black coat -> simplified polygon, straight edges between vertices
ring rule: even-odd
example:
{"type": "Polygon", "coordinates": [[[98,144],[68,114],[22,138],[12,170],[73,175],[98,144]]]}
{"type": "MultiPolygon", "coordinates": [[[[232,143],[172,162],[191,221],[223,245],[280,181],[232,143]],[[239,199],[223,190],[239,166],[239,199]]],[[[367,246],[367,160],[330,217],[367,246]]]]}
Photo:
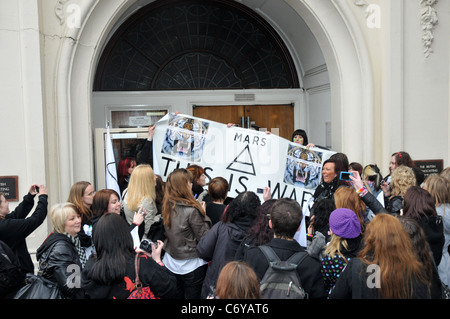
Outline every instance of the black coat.
{"type": "Polygon", "coordinates": [[[39,227],[45,219],[47,215],[47,201],[48,195],[39,195],[39,200],[36,208],[34,212],[30,217],[26,218],[34,206],[34,196],[29,193],[23,197],[23,200],[14,211],[6,215],[4,219],[0,220],[0,239],[8,245],[14,253],[18,260],[21,268],[26,273],[34,273],[34,265],[27,248],[26,239],[29,235],[39,227]]]}
{"type": "Polygon", "coordinates": [[[67,236],[59,233],[51,233],[37,251],[37,257],[40,266],[40,270],[43,270],[43,277],[57,284],[64,298],[77,299],[84,298],[84,294],[81,289],[80,278],[82,268],[77,250],[75,246],[67,236]],[[46,264],[42,264],[44,260],[46,260],[46,264]]]}
{"type": "MultiPolygon", "coordinates": [[[[122,280],[108,284],[102,284],[93,280],[92,275],[93,267],[96,261],[96,257],[91,257],[88,261],[85,268],[82,273],[81,284],[87,295],[92,299],[127,299],[133,290],[136,275],[135,270],[135,254],[129,256],[126,267],[126,275],[122,280]]],[[[140,266],[139,277],[142,283],[143,287],[149,287],[156,297],[166,299],[176,298],[179,297],[177,289],[176,278],[165,266],[160,266],[151,258],[141,254],[140,259],[140,266]]]]}
{"type": "MultiPolygon", "coordinates": [[[[321,272],[321,261],[311,256],[307,256],[297,267],[297,271],[303,288],[308,295],[310,299],[322,299],[327,297],[327,293],[325,289],[324,282],[321,272]]],[[[294,240],[283,240],[285,239],[274,238],[267,246],[271,247],[282,261],[287,260],[296,252],[305,252],[307,251],[294,240]]],[[[244,260],[246,262],[254,269],[260,281],[261,281],[269,266],[269,264],[265,256],[258,247],[250,247],[245,255],[244,260]]]]}
{"type": "MultiPolygon", "coordinates": [[[[336,282],[336,284],[330,295],[330,299],[379,299],[378,290],[375,285],[375,275],[374,270],[369,270],[365,264],[358,258],[355,258],[350,260],[346,267],[336,282]]],[[[418,278],[413,278],[413,292],[412,299],[430,299],[430,291],[427,285],[419,280],[418,278]]]]}
{"type": "Polygon", "coordinates": [[[210,262],[202,287],[201,298],[206,298],[211,292],[211,287],[215,287],[218,276],[220,271],[227,262],[234,260],[237,249],[246,236],[246,232],[251,226],[254,220],[253,217],[246,216],[237,218],[235,221],[226,223],[221,221],[217,223],[202,237],[197,245],[197,253],[199,257],[209,262],[210,262]]]}

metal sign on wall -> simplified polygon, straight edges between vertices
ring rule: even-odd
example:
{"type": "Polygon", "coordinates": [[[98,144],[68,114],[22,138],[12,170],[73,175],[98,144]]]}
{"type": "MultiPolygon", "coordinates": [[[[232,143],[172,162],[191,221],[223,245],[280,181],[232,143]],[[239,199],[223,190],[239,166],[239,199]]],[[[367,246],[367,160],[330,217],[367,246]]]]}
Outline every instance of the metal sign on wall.
{"type": "Polygon", "coordinates": [[[18,187],[18,176],[0,176],[0,192],[3,193],[5,198],[9,201],[17,201],[19,200],[18,187]]]}

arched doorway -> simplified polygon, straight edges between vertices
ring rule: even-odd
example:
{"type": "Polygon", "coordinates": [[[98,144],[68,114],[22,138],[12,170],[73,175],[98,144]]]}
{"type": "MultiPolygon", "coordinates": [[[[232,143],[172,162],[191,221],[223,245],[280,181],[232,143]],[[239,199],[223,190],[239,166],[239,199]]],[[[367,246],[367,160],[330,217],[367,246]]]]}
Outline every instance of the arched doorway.
{"type": "MultiPolygon", "coordinates": [[[[200,1],[196,0],[158,0],[143,7],[126,19],[109,39],[101,55],[96,72],[93,91],[99,92],[103,91],[116,92],[165,91],[186,90],[300,89],[299,80],[295,64],[287,47],[275,29],[263,18],[254,11],[239,2],[219,0],[200,1]]],[[[283,104],[235,105],[209,105],[213,100],[205,102],[201,107],[193,106],[192,115],[224,123],[230,122],[244,126],[243,119],[247,121],[245,127],[261,128],[271,130],[275,129],[280,136],[289,139],[294,129],[294,106],[283,104]]],[[[134,106],[123,106],[129,108],[134,106]]]]}
{"type": "MultiPolygon", "coordinates": [[[[111,32],[121,17],[134,2],[124,0],[122,1],[104,1],[84,3],[85,7],[82,11],[82,27],[78,30],[67,29],[65,35],[67,39],[60,48],[56,73],[55,95],[60,118],[57,125],[59,138],[54,147],[59,150],[58,168],[54,173],[59,175],[55,180],[59,187],[61,194],[67,194],[74,180],[94,179],[94,160],[93,131],[91,122],[86,120],[92,118],[92,91],[96,71],[102,48],[107,41],[111,32]],[[76,39],[75,43],[69,39],[76,39]]],[[[327,62],[331,81],[333,142],[333,150],[347,152],[352,159],[362,161],[366,158],[373,159],[373,129],[363,125],[364,116],[372,113],[371,78],[370,64],[366,58],[364,41],[358,34],[358,27],[352,24],[352,15],[346,14],[349,4],[345,2],[336,2],[304,0],[284,1],[300,16],[301,16],[317,38],[327,62]],[[353,115],[349,120],[343,116],[349,112],[353,115]],[[355,152],[351,146],[356,144],[360,146],[355,152]],[[350,128],[344,134],[343,127],[350,128]]]]}

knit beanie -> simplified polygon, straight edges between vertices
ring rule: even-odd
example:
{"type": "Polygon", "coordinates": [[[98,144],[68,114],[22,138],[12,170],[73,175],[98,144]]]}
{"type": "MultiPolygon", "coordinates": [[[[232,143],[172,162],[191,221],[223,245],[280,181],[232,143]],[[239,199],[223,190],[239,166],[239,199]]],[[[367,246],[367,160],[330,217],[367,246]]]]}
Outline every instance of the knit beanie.
{"type": "Polygon", "coordinates": [[[343,238],[355,238],[359,236],[361,232],[361,225],[357,216],[355,212],[349,209],[345,208],[338,208],[331,213],[329,219],[329,226],[333,233],[343,238]]]}

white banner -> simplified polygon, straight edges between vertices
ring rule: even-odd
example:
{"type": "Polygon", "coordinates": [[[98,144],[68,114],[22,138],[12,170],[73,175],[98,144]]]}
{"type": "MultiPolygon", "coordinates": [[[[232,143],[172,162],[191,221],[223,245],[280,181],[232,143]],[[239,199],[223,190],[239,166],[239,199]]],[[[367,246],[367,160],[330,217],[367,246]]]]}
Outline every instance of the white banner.
{"type": "Polygon", "coordinates": [[[118,183],[116,166],[114,154],[112,144],[109,127],[108,125],[107,129],[105,159],[106,170],[105,174],[106,182],[106,189],[110,189],[115,190],[119,195],[119,199],[121,196],[120,189],[118,183]]]}
{"type": "Polygon", "coordinates": [[[229,197],[235,197],[240,193],[246,191],[252,191],[258,194],[262,201],[262,193],[266,185],[271,188],[272,198],[276,199],[285,197],[295,199],[304,207],[312,196],[321,179],[322,163],[336,152],[315,148],[309,149],[273,134],[268,134],[262,131],[232,127],[216,122],[181,114],[176,115],[168,114],[157,122],[153,139],[154,171],[165,181],[168,174],[177,168],[185,168],[190,164],[196,164],[204,168],[208,179],[220,176],[228,180],[230,186],[229,197]]]}

